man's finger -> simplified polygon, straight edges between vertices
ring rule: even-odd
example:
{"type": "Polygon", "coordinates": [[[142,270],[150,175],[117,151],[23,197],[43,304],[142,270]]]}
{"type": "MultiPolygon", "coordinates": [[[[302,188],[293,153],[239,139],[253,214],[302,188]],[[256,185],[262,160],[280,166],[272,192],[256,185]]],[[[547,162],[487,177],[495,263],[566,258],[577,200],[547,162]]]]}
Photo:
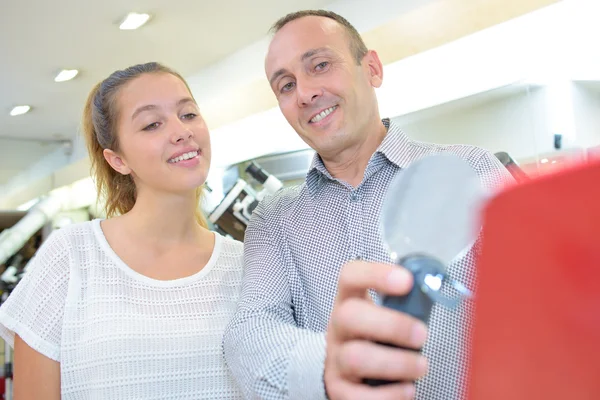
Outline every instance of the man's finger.
{"type": "Polygon", "coordinates": [[[351,298],[340,304],[331,317],[330,324],[338,339],[342,341],[356,339],[387,343],[401,347],[418,349],[423,346],[427,338],[427,327],[423,322],[409,315],[386,308],[358,298],[351,298]]]}
{"type": "Polygon", "coordinates": [[[346,400],[411,400],[414,398],[415,388],[413,383],[397,383],[385,385],[377,387],[372,387],[359,383],[353,383],[348,381],[338,380],[332,387],[328,387],[327,392],[329,398],[333,400],[343,399],[346,400]]]}
{"type": "Polygon", "coordinates": [[[373,289],[380,293],[391,295],[403,295],[408,293],[412,287],[413,281],[412,274],[404,268],[399,266],[393,265],[357,261],[353,261],[344,265],[339,276],[338,297],[338,301],[342,301],[348,298],[355,297],[364,297],[367,289],[373,289]]]}
{"type": "Polygon", "coordinates": [[[361,382],[366,378],[400,382],[412,382],[423,377],[427,372],[427,362],[426,358],[416,351],[393,348],[371,342],[359,340],[355,340],[344,343],[340,348],[337,361],[339,371],[348,381],[361,382]]]}

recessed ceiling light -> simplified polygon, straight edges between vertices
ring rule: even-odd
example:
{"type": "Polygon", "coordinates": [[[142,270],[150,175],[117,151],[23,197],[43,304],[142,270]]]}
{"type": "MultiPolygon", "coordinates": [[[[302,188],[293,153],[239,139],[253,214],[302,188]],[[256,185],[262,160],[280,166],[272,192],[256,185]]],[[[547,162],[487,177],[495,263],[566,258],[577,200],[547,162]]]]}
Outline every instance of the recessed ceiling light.
{"type": "Polygon", "coordinates": [[[75,69],[71,69],[73,70],[63,70],[54,78],[55,82],[61,82],[68,81],[72,79],[77,75],[79,71],[75,69]]]}
{"type": "Polygon", "coordinates": [[[16,116],[24,114],[30,111],[31,107],[28,105],[20,105],[22,106],[17,106],[12,109],[10,113],[11,116],[16,116]]]}
{"type": "Polygon", "coordinates": [[[120,25],[119,28],[122,30],[132,30],[137,29],[143,25],[149,20],[150,16],[149,14],[139,13],[129,13],[120,25]]]}
{"type": "Polygon", "coordinates": [[[545,158],[541,160],[542,165],[543,164],[548,163],[549,160],[546,158],[545,158]]]}

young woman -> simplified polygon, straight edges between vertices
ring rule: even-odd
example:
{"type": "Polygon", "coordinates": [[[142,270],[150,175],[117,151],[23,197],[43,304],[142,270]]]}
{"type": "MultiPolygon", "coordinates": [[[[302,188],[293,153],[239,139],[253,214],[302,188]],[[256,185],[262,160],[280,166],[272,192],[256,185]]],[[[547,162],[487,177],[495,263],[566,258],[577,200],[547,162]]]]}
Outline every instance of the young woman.
{"type": "Polygon", "coordinates": [[[242,244],[210,231],[198,208],[211,157],[209,133],[187,84],[179,74],[157,63],[149,63],[116,71],[91,91],[84,111],[83,127],[98,188],[106,202],[107,219],[71,225],[54,232],[43,244],[29,266],[26,275],[0,310],[0,334],[15,347],[14,395],[16,399],[234,399],[242,398],[225,365],[221,348],[222,333],[235,308],[242,276],[242,244]]]}

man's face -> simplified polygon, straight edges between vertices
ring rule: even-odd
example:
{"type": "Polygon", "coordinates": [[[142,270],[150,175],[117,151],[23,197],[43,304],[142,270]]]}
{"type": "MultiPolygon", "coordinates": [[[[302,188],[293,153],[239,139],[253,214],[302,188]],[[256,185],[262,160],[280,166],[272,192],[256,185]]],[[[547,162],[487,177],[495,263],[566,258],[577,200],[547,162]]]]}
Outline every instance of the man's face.
{"type": "Polygon", "coordinates": [[[378,111],[374,88],[382,84],[381,64],[375,52],[370,50],[359,65],[350,49],[350,38],[342,25],[327,17],[307,16],[290,22],[277,32],[270,45],[265,63],[267,77],[279,103],[279,107],[287,120],[305,142],[322,155],[334,155],[360,141],[362,136],[366,135],[369,124],[378,119],[378,111]]]}

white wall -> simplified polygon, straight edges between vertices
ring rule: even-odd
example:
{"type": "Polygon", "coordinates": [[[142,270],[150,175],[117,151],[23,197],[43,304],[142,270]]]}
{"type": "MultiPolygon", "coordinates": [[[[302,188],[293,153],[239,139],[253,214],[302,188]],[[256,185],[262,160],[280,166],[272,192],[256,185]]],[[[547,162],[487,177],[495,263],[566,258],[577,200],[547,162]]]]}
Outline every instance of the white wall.
{"type": "Polygon", "coordinates": [[[575,114],[575,121],[577,140],[583,147],[591,147],[600,146],[600,83],[596,82],[575,82],[573,86],[573,99],[575,114]]]}
{"type": "Polygon", "coordinates": [[[448,144],[471,144],[485,148],[493,152],[506,151],[516,160],[534,157],[540,154],[553,151],[553,137],[550,133],[546,116],[546,89],[515,85],[458,101],[431,109],[394,118],[411,138],[421,141],[448,144]]]}

